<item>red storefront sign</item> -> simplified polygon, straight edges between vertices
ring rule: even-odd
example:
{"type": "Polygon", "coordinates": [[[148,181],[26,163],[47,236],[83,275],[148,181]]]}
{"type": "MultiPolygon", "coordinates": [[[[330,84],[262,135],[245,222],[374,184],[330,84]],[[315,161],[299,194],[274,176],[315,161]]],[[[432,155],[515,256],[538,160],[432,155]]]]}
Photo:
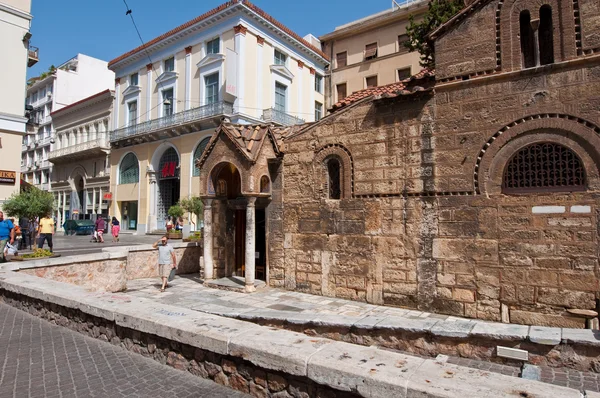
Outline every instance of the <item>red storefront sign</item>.
{"type": "Polygon", "coordinates": [[[161,171],[161,178],[175,177],[176,168],[177,166],[177,162],[173,161],[169,162],[165,162],[163,167],[161,171]]]}

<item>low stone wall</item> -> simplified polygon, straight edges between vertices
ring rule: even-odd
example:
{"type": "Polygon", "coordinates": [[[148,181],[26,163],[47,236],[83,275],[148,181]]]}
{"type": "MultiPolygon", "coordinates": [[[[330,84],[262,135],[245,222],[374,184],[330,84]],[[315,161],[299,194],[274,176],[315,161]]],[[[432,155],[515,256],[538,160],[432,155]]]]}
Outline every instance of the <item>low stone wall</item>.
{"type": "MultiPolygon", "coordinates": [[[[163,363],[215,381],[259,397],[295,398],[302,397],[396,397],[503,397],[507,396],[579,398],[582,394],[576,390],[464,367],[379,349],[330,340],[289,331],[270,328],[160,303],[119,293],[92,293],[80,287],[66,284],[9,271],[0,266],[0,300],[58,324],[112,343],[155,359],[163,363]]],[[[588,398],[599,398],[600,394],[587,392],[588,398]]]]}
{"type": "MultiPolygon", "coordinates": [[[[63,282],[84,287],[89,290],[103,292],[118,292],[126,290],[128,280],[143,278],[158,277],[157,256],[157,250],[150,245],[140,245],[140,246],[104,248],[102,253],[18,262],[14,262],[6,265],[5,269],[56,281],[63,282]]],[[[177,261],[177,274],[189,274],[199,272],[200,257],[202,253],[202,245],[197,243],[173,243],[177,261]]]]}
{"type": "MultiPolygon", "coordinates": [[[[139,246],[104,248],[103,252],[127,251],[127,280],[139,279],[144,278],[158,277],[157,257],[158,258],[157,250],[150,245],[139,245],[139,246]]],[[[190,242],[174,243],[170,243],[174,248],[178,264],[177,271],[178,274],[185,274],[198,273],[200,270],[200,258],[203,254],[203,248],[201,242],[190,242]]]]}
{"type": "Polygon", "coordinates": [[[58,325],[68,328],[93,338],[99,339],[152,359],[160,363],[192,374],[256,397],[277,397],[281,398],[302,397],[351,398],[361,396],[350,392],[335,390],[327,386],[320,385],[305,377],[296,377],[280,371],[275,371],[256,366],[246,360],[226,355],[222,355],[196,347],[117,325],[102,318],[91,316],[80,311],[46,303],[19,295],[5,292],[0,299],[5,303],[58,325]]]}
{"type": "Polygon", "coordinates": [[[123,252],[115,252],[113,253],[103,253],[83,256],[63,257],[11,263],[9,269],[25,274],[81,286],[93,291],[102,291],[117,292],[127,290],[127,254],[123,252]]]}

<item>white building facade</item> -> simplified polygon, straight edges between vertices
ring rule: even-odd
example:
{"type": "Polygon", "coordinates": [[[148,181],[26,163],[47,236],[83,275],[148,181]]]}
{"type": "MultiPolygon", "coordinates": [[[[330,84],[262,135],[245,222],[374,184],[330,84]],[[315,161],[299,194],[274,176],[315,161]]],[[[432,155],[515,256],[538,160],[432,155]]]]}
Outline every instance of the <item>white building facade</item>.
{"type": "Polygon", "coordinates": [[[51,180],[51,190],[55,197],[56,209],[54,214],[59,231],[67,219],[89,219],[94,220],[99,216],[108,217],[110,162],[109,158],[110,150],[108,135],[114,96],[114,91],[108,89],[52,113],[53,124],[56,130],[53,147],[47,157],[53,165],[51,180]]]}
{"type": "Polygon", "coordinates": [[[21,158],[21,171],[25,176],[24,180],[37,187],[44,190],[51,190],[52,163],[48,160],[48,155],[54,148],[56,141],[55,130],[51,114],[67,106],[104,90],[114,88],[114,73],[107,68],[107,62],[82,54],[77,54],[77,56],[62,64],[46,77],[36,81],[28,87],[27,92],[26,104],[31,107],[33,116],[28,135],[23,138],[21,158]]]}
{"type": "Polygon", "coordinates": [[[115,99],[111,137],[111,190],[113,197],[110,213],[121,218],[122,226],[143,233],[163,229],[168,209],[181,198],[199,195],[199,172],[196,163],[221,120],[226,117],[233,123],[291,125],[314,121],[324,113],[323,78],[328,61],[314,36],[300,37],[250,2],[238,1],[226,3],[109,62],[109,66],[116,74],[115,99]]]}
{"type": "Polygon", "coordinates": [[[19,165],[20,161],[19,151],[23,137],[26,131],[27,118],[25,116],[25,93],[27,66],[33,66],[38,60],[38,53],[36,48],[30,47],[29,41],[31,37],[30,28],[32,16],[30,12],[31,6],[31,0],[2,0],[0,4],[0,51],[2,62],[0,77],[0,85],[2,92],[0,96],[0,204],[13,194],[19,192],[21,178],[19,165]]]}

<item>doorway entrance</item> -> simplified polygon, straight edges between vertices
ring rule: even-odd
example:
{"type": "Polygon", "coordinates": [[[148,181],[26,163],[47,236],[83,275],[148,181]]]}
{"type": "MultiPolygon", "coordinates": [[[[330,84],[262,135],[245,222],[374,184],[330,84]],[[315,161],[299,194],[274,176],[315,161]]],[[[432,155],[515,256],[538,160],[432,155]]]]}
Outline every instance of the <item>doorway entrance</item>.
{"type": "Polygon", "coordinates": [[[162,229],[168,216],[168,211],[170,207],[178,203],[180,196],[180,166],[179,157],[174,148],[170,147],[163,154],[160,159],[158,170],[157,224],[158,228],[162,229]]]}
{"type": "Polygon", "coordinates": [[[126,230],[137,230],[137,215],[138,205],[137,201],[128,201],[126,202],[121,202],[121,213],[122,217],[121,220],[121,229],[126,230]]]}

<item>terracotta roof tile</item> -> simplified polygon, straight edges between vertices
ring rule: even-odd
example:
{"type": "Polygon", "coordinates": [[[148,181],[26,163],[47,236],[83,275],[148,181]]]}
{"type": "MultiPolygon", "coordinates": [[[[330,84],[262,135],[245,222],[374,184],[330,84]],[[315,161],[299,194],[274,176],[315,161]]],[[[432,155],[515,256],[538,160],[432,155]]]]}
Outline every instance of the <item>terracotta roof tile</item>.
{"type": "Polygon", "coordinates": [[[328,61],[329,57],[319,49],[308,42],[264,11],[247,0],[231,0],[175,28],[116,58],[107,63],[109,68],[116,63],[121,61],[139,52],[147,49],[157,43],[196,24],[201,21],[206,19],[236,4],[240,3],[294,38],[328,61]]]}
{"type": "Polygon", "coordinates": [[[422,87],[412,85],[416,81],[428,77],[433,77],[435,72],[434,70],[424,69],[418,73],[402,81],[382,86],[372,87],[355,92],[334,104],[330,110],[332,112],[336,111],[342,108],[352,104],[360,100],[370,97],[393,97],[399,95],[408,95],[416,92],[426,90],[422,87]]]}

